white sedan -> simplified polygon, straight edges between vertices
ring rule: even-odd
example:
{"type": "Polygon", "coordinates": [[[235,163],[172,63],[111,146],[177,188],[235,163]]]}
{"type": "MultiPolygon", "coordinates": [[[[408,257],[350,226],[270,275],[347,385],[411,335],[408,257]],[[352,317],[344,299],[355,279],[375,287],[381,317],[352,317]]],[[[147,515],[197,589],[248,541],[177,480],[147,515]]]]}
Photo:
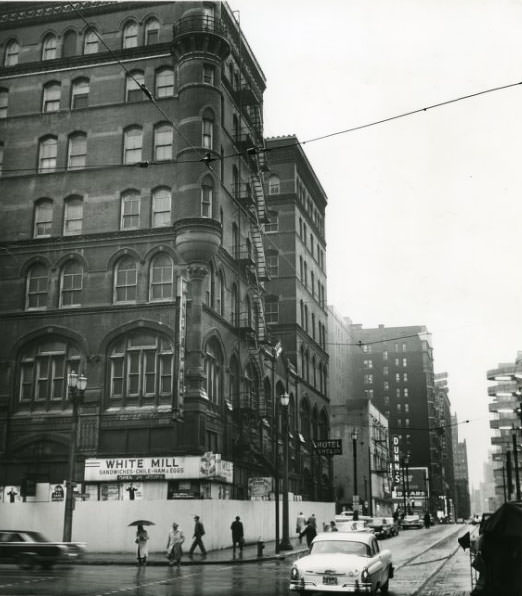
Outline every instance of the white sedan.
{"type": "Polygon", "coordinates": [[[388,593],[389,579],[393,577],[392,553],[387,549],[380,550],[376,537],[372,534],[364,532],[329,532],[318,534],[313,541],[310,554],[296,561],[291,569],[290,582],[290,591],[301,593],[310,591],[375,594],[379,588],[383,595],[388,593]]]}

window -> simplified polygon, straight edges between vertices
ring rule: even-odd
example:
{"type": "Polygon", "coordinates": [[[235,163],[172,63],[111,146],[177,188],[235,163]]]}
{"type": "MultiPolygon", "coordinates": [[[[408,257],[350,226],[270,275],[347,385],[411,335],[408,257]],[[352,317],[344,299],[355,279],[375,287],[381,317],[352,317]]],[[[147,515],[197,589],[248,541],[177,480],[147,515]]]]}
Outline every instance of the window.
{"type": "Polygon", "coordinates": [[[384,366],[383,369],[383,374],[384,376],[388,376],[389,372],[389,368],[388,366],[384,366]]]}
{"type": "Polygon", "coordinates": [[[136,262],[131,257],[127,256],[120,259],[116,265],[114,281],[114,303],[132,303],[136,301],[137,289],[137,269],[136,262]]]}
{"type": "Polygon", "coordinates": [[[4,66],[13,66],[18,64],[19,54],[19,43],[15,40],[11,40],[6,47],[4,58],[4,66]]]}
{"type": "Polygon", "coordinates": [[[54,402],[68,402],[67,387],[68,372],[81,370],[81,358],[79,350],[65,340],[58,337],[53,339],[48,339],[25,349],[21,354],[20,363],[19,399],[21,403],[36,402],[39,407],[50,405],[54,402]]]}
{"type": "Polygon", "coordinates": [[[49,279],[47,266],[41,263],[33,264],[27,273],[26,292],[26,309],[30,310],[35,309],[43,309],[47,308],[49,279]]]}
{"type": "Polygon", "coordinates": [[[167,188],[158,188],[153,191],[152,196],[152,227],[159,227],[171,225],[171,191],[167,188]]]}
{"type": "Polygon", "coordinates": [[[408,381],[408,373],[403,373],[403,381],[406,382],[408,381]]]}
{"type": "Polygon", "coordinates": [[[33,234],[35,238],[45,237],[49,237],[52,231],[53,215],[53,201],[50,199],[40,199],[35,205],[34,230],[33,234]]]}
{"type": "Polygon", "coordinates": [[[140,224],[140,210],[141,198],[139,192],[135,190],[129,190],[122,193],[121,200],[121,220],[120,229],[125,230],[134,229],[138,229],[140,224]]]}
{"type": "Polygon", "coordinates": [[[265,320],[267,324],[275,324],[279,323],[279,300],[277,296],[266,296],[265,301],[265,320]]]}
{"type": "Polygon", "coordinates": [[[267,267],[267,271],[270,277],[277,277],[279,274],[279,257],[277,251],[267,251],[266,261],[267,267]]]}
{"type": "Polygon", "coordinates": [[[224,312],[224,301],[225,283],[223,271],[219,271],[216,277],[216,310],[219,315],[223,316],[224,312]]]}
{"type": "Polygon", "coordinates": [[[89,29],[86,33],[84,39],[84,45],[83,49],[85,54],[92,54],[98,52],[98,37],[94,29],[89,29]]]}
{"type": "Polygon", "coordinates": [[[202,121],[202,147],[209,149],[213,149],[213,120],[205,117],[202,121]]]}
{"type": "Polygon", "coordinates": [[[278,176],[276,175],[271,175],[269,179],[268,187],[268,191],[270,195],[280,194],[280,180],[278,176]]]}
{"type": "Polygon", "coordinates": [[[141,331],[132,333],[117,340],[112,346],[109,354],[110,368],[110,398],[132,403],[142,400],[146,403],[161,398],[172,398],[174,350],[173,345],[169,339],[153,332],[141,331]]]}
{"type": "Polygon", "coordinates": [[[384,381],[383,385],[383,389],[386,391],[388,391],[390,388],[389,382],[388,381],[384,381]]]}
{"type": "Polygon", "coordinates": [[[169,68],[162,68],[156,72],[156,79],[155,94],[156,98],[167,97],[172,97],[174,93],[174,73],[173,69],[169,68]]]}
{"type": "Polygon", "coordinates": [[[278,212],[273,211],[269,211],[268,214],[268,220],[269,220],[265,225],[265,233],[276,232],[278,232],[278,212]]]}
{"type": "Polygon", "coordinates": [[[80,169],[86,167],[87,138],[85,133],[81,132],[77,132],[70,135],[68,146],[68,156],[67,165],[68,169],[80,169]]]}
{"type": "Polygon", "coordinates": [[[365,389],[364,392],[365,398],[368,400],[373,400],[374,398],[374,390],[372,389],[365,389]]]}
{"type": "Polygon", "coordinates": [[[174,297],[173,286],[174,277],[173,272],[173,263],[171,258],[168,254],[161,253],[154,257],[151,262],[150,269],[150,276],[149,301],[161,301],[170,300],[174,297]]]}
{"type": "Polygon", "coordinates": [[[155,127],[154,132],[154,159],[157,161],[168,160],[172,159],[173,129],[170,124],[162,124],[155,127]]]}
{"type": "Polygon", "coordinates": [[[363,367],[366,369],[372,369],[373,367],[373,360],[369,359],[370,360],[366,359],[368,360],[363,360],[363,367]]]}
{"type": "Polygon", "coordinates": [[[71,260],[65,264],[61,272],[60,303],[61,307],[81,306],[82,291],[83,287],[83,266],[79,261],[71,260]]]}
{"type": "Polygon", "coordinates": [[[65,236],[82,234],[83,216],[83,201],[81,197],[77,196],[66,198],[64,205],[64,227],[63,232],[65,236]]]}
{"type": "Polygon", "coordinates": [[[46,137],[39,142],[39,149],[38,172],[41,173],[54,172],[56,168],[57,152],[57,137],[46,137]]]}
{"type": "Polygon", "coordinates": [[[213,189],[213,182],[211,178],[207,177],[204,181],[201,188],[201,216],[209,218],[212,217],[212,211],[213,189]]]}
{"type": "Polygon", "coordinates": [[[364,384],[368,385],[373,383],[373,375],[371,374],[365,374],[364,377],[364,384]]]}
{"type": "Polygon", "coordinates": [[[407,358],[403,358],[402,361],[402,365],[403,367],[407,367],[407,358]]]}
{"type": "Polygon", "coordinates": [[[388,351],[384,351],[383,354],[383,360],[386,361],[388,360],[388,351]]]}
{"type": "Polygon", "coordinates": [[[231,324],[237,327],[239,323],[239,295],[236,283],[233,283],[231,291],[231,324]]]}
{"type": "Polygon", "coordinates": [[[408,398],[408,388],[404,388],[403,390],[403,394],[405,398],[408,398]]]}
{"type": "Polygon", "coordinates": [[[43,89],[42,112],[54,112],[60,110],[61,86],[58,82],[51,82],[46,84],[43,89]]]}
{"type": "Polygon", "coordinates": [[[42,46],[42,60],[49,60],[57,58],[57,43],[55,35],[49,33],[44,39],[42,46]]]}
{"type": "Polygon", "coordinates": [[[206,391],[209,401],[216,404],[220,404],[222,400],[223,388],[223,359],[221,349],[217,341],[213,339],[207,343],[205,350],[204,365],[206,380],[206,391]]]}
{"type": "Polygon", "coordinates": [[[400,373],[396,373],[395,376],[395,380],[396,382],[400,382],[401,381],[401,377],[400,373]]]}
{"type": "Polygon", "coordinates": [[[0,89],[0,119],[4,119],[7,117],[8,103],[8,90],[6,89],[0,89]]]}
{"type": "Polygon", "coordinates": [[[145,99],[145,95],[143,91],[141,86],[144,85],[144,76],[143,72],[139,71],[134,71],[127,75],[126,80],[126,102],[129,103],[141,101],[145,99]]]}
{"type": "Polygon", "coordinates": [[[68,30],[65,34],[63,38],[62,50],[62,54],[64,57],[68,57],[76,55],[77,51],[77,33],[73,30],[68,30]]]}
{"type": "Polygon", "coordinates": [[[134,22],[130,22],[125,25],[123,32],[123,47],[124,49],[137,47],[138,43],[138,25],[134,22]]]}
{"type": "Polygon", "coordinates": [[[145,35],[144,37],[145,45],[151,45],[159,42],[159,35],[160,27],[159,23],[156,19],[152,18],[146,22],[145,27],[145,35]]]}
{"type": "Polygon", "coordinates": [[[202,78],[203,82],[209,84],[213,85],[214,84],[215,76],[215,68],[213,65],[207,64],[203,64],[202,78]]]}
{"type": "Polygon", "coordinates": [[[90,88],[89,80],[84,78],[73,81],[71,95],[71,109],[79,109],[83,108],[88,107],[88,104],[90,88]]]}
{"type": "Polygon", "coordinates": [[[136,126],[128,129],[124,132],[124,154],[123,158],[124,164],[134,164],[140,162],[142,159],[142,150],[143,136],[142,129],[136,126]]]}

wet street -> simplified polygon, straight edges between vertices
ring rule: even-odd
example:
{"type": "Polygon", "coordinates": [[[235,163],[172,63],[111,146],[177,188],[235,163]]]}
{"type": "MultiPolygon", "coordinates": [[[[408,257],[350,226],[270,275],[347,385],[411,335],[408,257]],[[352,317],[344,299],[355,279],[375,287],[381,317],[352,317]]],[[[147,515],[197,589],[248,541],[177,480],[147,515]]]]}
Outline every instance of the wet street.
{"type": "MultiPolygon", "coordinates": [[[[50,571],[35,570],[23,571],[12,565],[3,565],[0,569],[0,595],[5,596],[107,596],[112,595],[145,596],[244,596],[282,596],[288,594],[288,579],[292,561],[291,557],[281,561],[254,562],[242,564],[188,565],[175,568],[164,566],[133,567],[128,565],[80,565],[56,568],[50,571]]],[[[390,595],[395,596],[461,596],[470,592],[469,553],[457,547],[457,538],[467,530],[466,526],[437,526],[429,530],[414,530],[404,531],[397,537],[379,542],[382,548],[390,548],[396,570],[394,579],[390,581],[390,595]]]]}

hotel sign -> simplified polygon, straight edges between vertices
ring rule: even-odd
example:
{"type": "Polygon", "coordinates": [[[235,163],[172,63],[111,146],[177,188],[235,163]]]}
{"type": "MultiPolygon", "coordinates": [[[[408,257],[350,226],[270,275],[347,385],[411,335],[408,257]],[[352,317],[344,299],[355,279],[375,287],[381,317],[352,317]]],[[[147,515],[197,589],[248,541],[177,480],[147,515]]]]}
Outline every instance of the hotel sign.
{"type": "Polygon", "coordinates": [[[103,482],[151,480],[196,479],[203,479],[223,481],[229,483],[233,481],[233,463],[222,459],[220,454],[207,453],[200,457],[195,456],[179,457],[154,457],[87,459],[85,463],[84,478],[85,482],[103,482]]]}

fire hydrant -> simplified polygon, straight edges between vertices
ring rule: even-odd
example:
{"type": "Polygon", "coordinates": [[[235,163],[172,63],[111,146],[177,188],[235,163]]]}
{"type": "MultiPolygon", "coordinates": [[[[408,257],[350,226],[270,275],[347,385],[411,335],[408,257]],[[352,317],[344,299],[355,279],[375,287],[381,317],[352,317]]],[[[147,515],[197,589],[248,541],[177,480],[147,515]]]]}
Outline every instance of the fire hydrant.
{"type": "Polygon", "coordinates": [[[263,541],[260,537],[257,542],[257,557],[259,558],[263,557],[263,551],[265,546],[263,541]]]}

